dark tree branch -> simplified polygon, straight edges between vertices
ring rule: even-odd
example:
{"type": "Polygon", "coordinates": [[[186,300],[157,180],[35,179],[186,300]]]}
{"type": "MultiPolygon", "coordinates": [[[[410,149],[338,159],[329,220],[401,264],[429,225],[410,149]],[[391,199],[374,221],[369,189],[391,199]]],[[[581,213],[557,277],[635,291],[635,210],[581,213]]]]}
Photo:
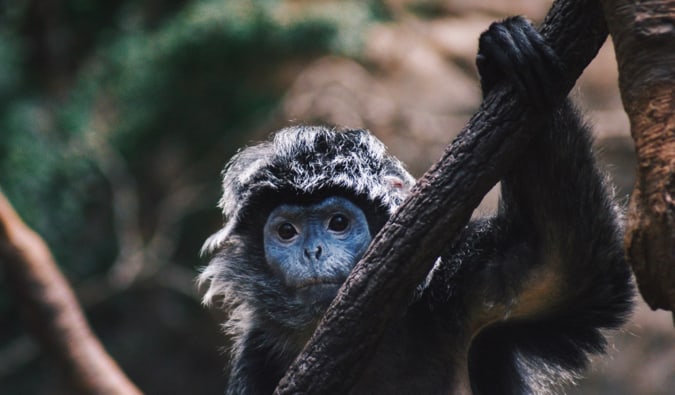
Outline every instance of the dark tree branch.
{"type": "MultiPolygon", "coordinates": [[[[501,87],[488,96],[478,111],[437,163],[419,180],[409,198],[374,239],[367,253],[354,269],[303,351],[288,370],[276,389],[275,394],[341,394],[349,391],[370,359],[382,334],[392,319],[401,313],[417,285],[423,281],[443,247],[447,246],[467,223],[471,214],[482,198],[524,150],[530,137],[543,123],[548,114],[538,114],[522,103],[509,88],[501,87]]],[[[555,1],[544,23],[541,31],[566,66],[567,74],[560,76],[559,96],[562,101],[586,66],[594,57],[608,35],[599,2],[591,0],[569,1],[555,1]]]]}
{"type": "Polygon", "coordinates": [[[60,368],[74,392],[79,394],[140,395],[141,393],[129,380],[105,350],[90,328],[71,288],[57,267],[47,246],[41,238],[27,226],[23,222],[2,193],[0,193],[0,262],[21,306],[32,334],[41,346],[60,368]]]}

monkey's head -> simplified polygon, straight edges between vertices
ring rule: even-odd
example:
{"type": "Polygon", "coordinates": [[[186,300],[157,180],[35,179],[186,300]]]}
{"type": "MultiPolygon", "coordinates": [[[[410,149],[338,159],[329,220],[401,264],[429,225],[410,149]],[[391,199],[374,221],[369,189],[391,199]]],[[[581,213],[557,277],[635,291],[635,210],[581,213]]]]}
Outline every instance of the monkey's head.
{"type": "Polygon", "coordinates": [[[219,297],[233,312],[234,325],[246,325],[251,322],[270,322],[294,330],[304,328],[318,320],[355,264],[367,249],[372,237],[404,199],[414,180],[397,159],[387,153],[383,144],[367,131],[300,126],[280,130],[268,141],[242,150],[232,158],[223,172],[223,195],[219,203],[224,215],[224,227],[207,239],[202,252],[211,255],[211,260],[198,279],[209,284],[204,300],[207,304],[219,297]]]}

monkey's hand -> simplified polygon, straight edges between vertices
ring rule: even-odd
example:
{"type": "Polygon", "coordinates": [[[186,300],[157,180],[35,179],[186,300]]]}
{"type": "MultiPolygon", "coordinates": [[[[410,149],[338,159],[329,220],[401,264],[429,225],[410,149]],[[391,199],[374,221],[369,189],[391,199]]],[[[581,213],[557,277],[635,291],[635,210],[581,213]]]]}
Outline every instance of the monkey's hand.
{"type": "Polygon", "coordinates": [[[502,82],[511,83],[517,91],[521,95],[533,106],[540,110],[550,109],[556,104],[555,85],[564,71],[564,66],[557,55],[531,23],[523,17],[518,16],[508,18],[501,22],[492,23],[487,31],[481,34],[476,62],[480,76],[483,95],[485,96],[497,85],[502,82]]]}

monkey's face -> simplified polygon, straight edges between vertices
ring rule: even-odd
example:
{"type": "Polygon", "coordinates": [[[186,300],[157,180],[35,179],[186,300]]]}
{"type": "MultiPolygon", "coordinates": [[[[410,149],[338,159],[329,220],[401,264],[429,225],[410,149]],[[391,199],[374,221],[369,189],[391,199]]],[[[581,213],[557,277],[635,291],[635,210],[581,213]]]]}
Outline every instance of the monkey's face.
{"type": "Polygon", "coordinates": [[[365,252],[371,240],[371,236],[366,217],[361,209],[349,200],[342,197],[332,196],[318,203],[309,205],[280,205],[271,212],[264,226],[264,246],[265,258],[273,273],[280,278],[290,292],[302,302],[318,307],[327,306],[335,296],[338,290],[356,263],[365,252]]]}

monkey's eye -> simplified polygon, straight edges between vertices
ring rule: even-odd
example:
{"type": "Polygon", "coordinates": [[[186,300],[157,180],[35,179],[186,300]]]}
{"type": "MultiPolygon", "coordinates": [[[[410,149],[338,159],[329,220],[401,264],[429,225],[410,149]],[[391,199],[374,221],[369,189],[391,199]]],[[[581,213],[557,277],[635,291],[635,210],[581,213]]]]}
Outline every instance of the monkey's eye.
{"type": "Polygon", "coordinates": [[[278,227],[277,232],[279,236],[282,240],[289,240],[291,239],[297,235],[297,231],[295,228],[291,223],[285,222],[278,227]]]}
{"type": "Polygon", "coordinates": [[[336,214],[332,216],[329,222],[328,227],[329,230],[337,232],[341,232],[347,229],[349,225],[349,219],[345,215],[341,214],[336,214]]]}

